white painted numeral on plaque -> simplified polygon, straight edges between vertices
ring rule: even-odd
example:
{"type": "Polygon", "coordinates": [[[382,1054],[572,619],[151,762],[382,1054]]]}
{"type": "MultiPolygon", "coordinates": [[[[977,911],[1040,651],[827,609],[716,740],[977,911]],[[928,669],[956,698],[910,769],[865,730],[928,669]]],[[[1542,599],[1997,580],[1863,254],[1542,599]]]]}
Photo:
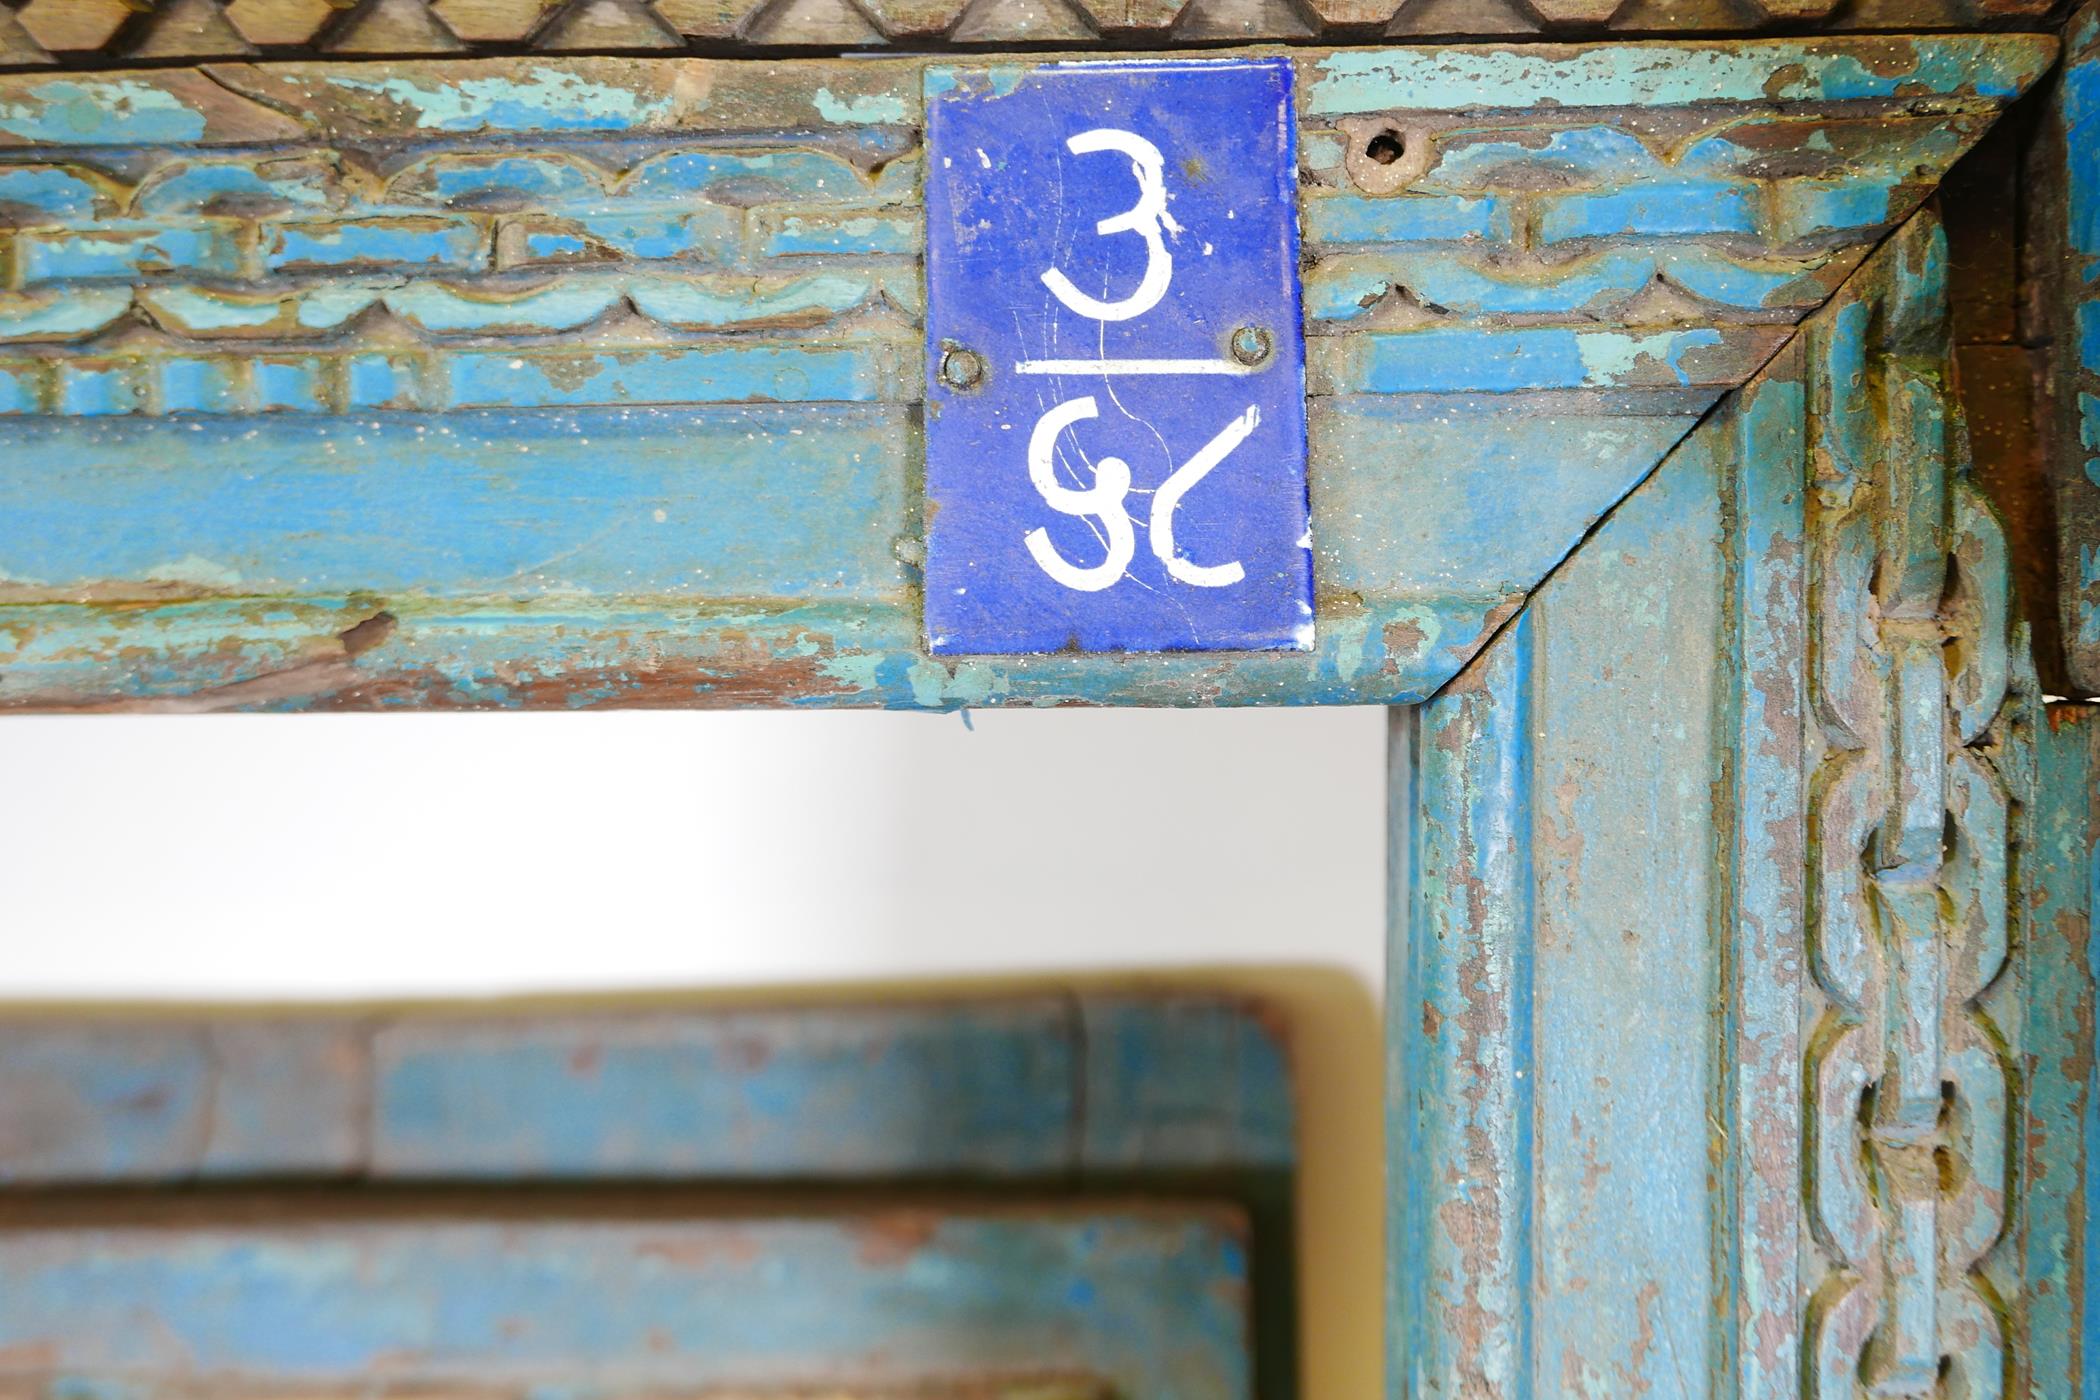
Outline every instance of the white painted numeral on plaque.
{"type": "MultiPolygon", "coordinates": [[[[1100,520],[1107,554],[1097,566],[1074,565],[1058,553],[1046,530],[1039,527],[1024,536],[1031,557],[1054,581],[1077,591],[1098,593],[1122,578],[1135,553],[1135,530],[1125,502],[1131,491],[1132,469],[1119,457],[1103,457],[1094,467],[1094,485],[1080,489],[1057,481],[1054,461],[1057,437],[1069,425],[1098,416],[1093,396],[1063,401],[1042,415],[1031,432],[1028,449],[1029,478],[1046,503],[1063,514],[1100,520]]],[[[1163,155],[1151,142],[1126,130],[1099,127],[1070,137],[1066,144],[1073,153],[1118,152],[1131,159],[1140,197],[1133,209],[1097,222],[1096,234],[1135,233],[1144,240],[1149,256],[1138,289],[1120,301],[1102,301],[1080,291],[1059,268],[1043,271],[1040,279],[1069,310],[1102,322],[1130,320],[1154,308],[1167,293],[1174,263],[1161,231],[1182,232],[1167,211],[1163,155]]],[[[1246,574],[1240,561],[1201,566],[1178,554],[1172,519],[1184,496],[1256,429],[1261,415],[1252,405],[1171,474],[1154,495],[1149,526],[1150,546],[1172,580],[1196,587],[1225,587],[1241,582],[1246,574]]],[[[1101,372],[1150,373],[1171,362],[1181,372],[1203,372],[1209,362],[1101,361],[1101,372]]],[[[1043,367],[1021,365],[1023,373],[1043,367]]]]}
{"type": "Polygon", "coordinates": [[[1210,567],[1196,564],[1178,555],[1173,533],[1173,516],[1183,497],[1255,430],[1260,420],[1259,408],[1251,405],[1169,476],[1153,497],[1149,543],[1170,576],[1180,582],[1200,587],[1223,587],[1239,583],[1245,576],[1244,566],[1238,560],[1210,567]]]}
{"type": "Polygon", "coordinates": [[[1162,227],[1180,233],[1167,209],[1163,155],[1151,142],[1124,129],[1098,128],[1071,136],[1065,144],[1072,153],[1120,152],[1130,158],[1139,188],[1138,204],[1126,212],[1097,222],[1096,234],[1137,233],[1145,242],[1148,255],[1145,271],[1136,291],[1117,301],[1102,301],[1078,289],[1062,271],[1054,267],[1041,273],[1041,280],[1066,307],[1078,314],[1104,322],[1131,320],[1155,307],[1167,291],[1174,263],[1161,235],[1162,227]]]}
{"type": "MultiPolygon", "coordinates": [[[[1059,554],[1041,526],[1025,535],[1025,544],[1038,565],[1055,581],[1078,592],[1098,592],[1111,586],[1121,578],[1135,554],[1135,528],[1125,503],[1132,487],[1128,464],[1118,457],[1104,457],[1094,464],[1094,485],[1082,489],[1057,481],[1054,458],[1057,438],[1066,426],[1099,416],[1094,397],[1085,396],[1056,405],[1037,422],[1028,445],[1029,478],[1048,505],[1066,515],[1099,518],[1106,533],[1106,557],[1096,566],[1075,566],[1059,554]]],[[[1254,431],[1260,420],[1258,408],[1250,406],[1172,473],[1153,496],[1148,542],[1171,578],[1188,585],[1223,588],[1240,582],[1246,574],[1238,560],[1205,567],[1180,556],[1175,543],[1173,517],[1183,497],[1254,431]]]]}
{"type": "Polygon", "coordinates": [[[1068,424],[1097,417],[1097,406],[1091,395],[1061,403],[1042,416],[1032,430],[1027,450],[1030,480],[1048,505],[1064,514],[1079,517],[1098,516],[1107,531],[1107,556],[1100,564],[1089,567],[1074,566],[1057,553],[1045,529],[1039,527],[1025,535],[1025,543],[1035,561],[1054,581],[1079,592],[1098,592],[1111,586],[1122,576],[1135,554],[1134,527],[1124,503],[1131,485],[1131,470],[1121,458],[1105,457],[1095,464],[1095,484],[1087,488],[1072,488],[1056,480],[1054,454],[1057,437],[1068,424]]]}

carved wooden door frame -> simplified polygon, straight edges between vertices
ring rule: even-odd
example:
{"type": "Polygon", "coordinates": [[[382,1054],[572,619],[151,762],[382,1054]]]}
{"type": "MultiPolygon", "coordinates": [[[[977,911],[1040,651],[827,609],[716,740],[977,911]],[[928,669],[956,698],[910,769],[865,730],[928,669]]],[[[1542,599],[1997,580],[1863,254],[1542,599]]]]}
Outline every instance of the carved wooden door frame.
{"type": "Polygon", "coordinates": [[[0,703],[19,709],[1364,703],[1393,704],[1392,1393],[1411,1396],[2071,1396],[2086,1386],[2095,728],[2089,708],[2046,702],[2010,574],[2044,540],[2063,566],[2063,621],[2048,664],[2094,690],[2099,338],[2094,9],[2072,19],[2062,67],[2054,31],[2048,0],[1652,3],[1572,0],[1256,3],[521,0],[517,3],[11,0],[1,10],[0,132],[10,283],[0,298],[0,519],[0,703]],[[919,637],[917,128],[924,60],[781,57],[872,44],[1124,46],[1320,38],[1297,61],[1320,616],[1311,654],[933,659],[919,637]],[[2008,538],[1970,466],[1935,185],[2003,110],[2040,81],[2029,284],[2061,535],[2018,515],[2008,538]],[[430,523],[491,537],[537,509],[545,564],[449,550],[430,523]],[[547,462],[491,497],[474,463],[547,462]],[[735,469],[699,486],[674,468],[695,450],[735,469]],[[395,534],[347,538],[375,510],[395,534]]]}
{"type": "Polygon", "coordinates": [[[1973,480],[1952,387],[1942,230],[1927,213],[1914,218],[1532,598],[1525,611],[1442,696],[1394,720],[1398,909],[1408,910],[1391,1008],[1402,1091],[1391,1100],[1396,1196],[1396,1367],[1414,1394],[1682,1393],[1687,1364],[1731,1395],[2074,1393],[2056,1352],[2077,1264],[2026,1183],[2072,1173],[2083,1146],[2060,1104],[2085,1092],[2076,1054],[2033,1003],[2091,991],[2078,940],[2034,920],[2038,748],[2056,770],[2083,714],[2046,715],[2010,606],[2005,537],[1973,480]]]}

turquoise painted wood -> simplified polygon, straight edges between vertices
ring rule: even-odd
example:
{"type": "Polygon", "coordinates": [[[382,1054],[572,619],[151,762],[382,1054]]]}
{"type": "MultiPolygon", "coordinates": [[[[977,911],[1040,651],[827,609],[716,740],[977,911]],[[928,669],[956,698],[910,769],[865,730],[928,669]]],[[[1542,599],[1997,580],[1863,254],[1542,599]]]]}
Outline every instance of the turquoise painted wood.
{"type": "Polygon", "coordinates": [[[1259,1007],[1208,997],[1087,994],[953,1004],[575,1014],[222,1016],[206,1019],[16,1012],[0,1022],[0,1186],[290,1179],[393,1181],[476,1180],[1052,1180],[1128,1172],[1289,1173],[1295,1161],[1293,1100],[1286,1043],[1259,1007]]]}
{"type": "Polygon", "coordinates": [[[1949,411],[1944,242],[1922,218],[1881,251],[1764,371],[1676,449],[1443,696],[1395,719],[1396,967],[1393,995],[1394,1391],[1407,1396],[2069,1394],[2083,1379],[2082,1128],[2093,1047],[2082,884],[2092,878],[2091,773],[2064,735],[2086,717],[2057,711],[2051,738],[2008,611],[2005,541],[1966,472],[1966,436],[1949,411]]]}
{"type": "Polygon", "coordinates": [[[17,1010],[0,1023],[0,1397],[452,1394],[460,1396],[807,1394],[1000,1400],[1107,1400],[1116,1394],[1223,1400],[1293,1394],[1291,1203],[1295,1116],[1286,1041],[1264,1006],[1216,996],[1088,993],[940,1003],[700,1010],[222,1013],[208,1018],[17,1010]]]}
{"type": "Polygon", "coordinates": [[[1248,1265],[1241,1220],[1225,1209],[1101,1207],[1001,1214],[891,1210],[821,1218],[578,1220],[542,1206],[527,1220],[479,1220],[455,1206],[354,1220],[338,1202],[328,1217],[273,1223],[132,1223],[23,1228],[0,1206],[0,1392],[16,1395],[244,1396],[405,1392],[440,1395],[810,1394],[975,1396],[993,1400],[1141,1395],[1166,1400],[1252,1400],[1248,1265]]]}
{"type": "Polygon", "coordinates": [[[2071,18],[2065,33],[2065,62],[2055,87],[2042,160],[2058,178],[2061,187],[2048,191],[2040,242],[2048,288],[2041,321],[2055,344],[2054,410],[2047,415],[2055,492],[2062,624],[2070,683],[2084,696],[2100,695],[2100,6],[2088,3],[2071,18]]]}
{"type": "Polygon", "coordinates": [[[2094,912],[2100,905],[2100,711],[2089,705],[2052,704],[2036,736],[2038,795],[2030,828],[2035,870],[2030,878],[2036,993],[2029,1011],[2029,1034],[2038,1049],[2022,1059],[2032,1089],[2026,1105],[2022,1157],[2033,1224],[2022,1289],[2032,1299],[2033,1393],[2086,1397],[2100,1394],[2100,1365],[2094,1365],[2100,1340],[2100,1290],[2091,1287],[2100,1263],[2100,1186],[2093,1170],[2100,1148],[2100,1091],[2092,1049],[2096,985],[2100,985],[2100,947],[2094,940],[2094,912]]]}
{"type": "MultiPolygon", "coordinates": [[[[1409,1397],[2037,1397],[2100,1394],[2092,1377],[2094,767],[2086,710],[2044,706],[2010,600],[2008,544],[1970,475],[1947,329],[1947,252],[1926,199],[1948,165],[2058,57],[2047,39],[1946,35],[1815,41],[1295,51],[1318,617],[1310,656],[930,658],[920,650],[919,59],[745,63],[677,59],[279,64],[0,76],[0,172],[10,276],[0,306],[0,702],[16,708],[1421,703],[1393,718],[1392,1394],[1409,1397]]],[[[1086,1004],[972,1026],[962,1054],[891,1042],[743,1067],[739,1039],[598,1027],[349,1037],[372,1122],[243,1083],[214,1026],[50,1052],[95,1071],[74,1087],[26,1039],[0,1077],[87,1111],[77,1132],[17,1134],[21,1178],[315,1176],[523,1181],[578,1172],[723,1179],[844,1162],[844,1178],[1197,1179],[1284,1152],[1265,1033],[1216,1007],[1156,1020],[1086,1004]],[[839,1113],[810,1122],[751,1114],[784,1075],[839,1113]],[[944,1146],[898,1159],[865,1148],[929,1115],[944,1146]]],[[[1016,1318],[1047,1316],[1040,1284],[978,1273],[1039,1266],[1042,1235],[986,1247],[965,1226],[928,1257],[1016,1318]]],[[[1077,1336],[1131,1394],[1183,1394],[1094,1330],[1163,1305],[1094,1287],[1077,1336]]],[[[197,1266],[235,1295],[294,1259],[277,1227],[209,1238],[197,1266]]],[[[1194,1336],[1237,1285],[1204,1243],[1194,1273],[1133,1266],[1194,1336]]],[[[455,1234],[360,1233],[365,1268],[441,1272],[455,1234]]],[[[151,1299],[165,1237],[107,1236],[114,1289],[151,1299]]],[[[2090,20],[2073,24],[2056,102],[2065,131],[2082,132],[2090,20]]],[[[1279,1393],[1274,1348],[1210,1373],[1193,1394],[1279,1393]]],[[[845,1258],[834,1223],[767,1237],[782,1259],[845,1258]]],[[[876,1316],[951,1315],[883,1279],[876,1316]]],[[[626,1247],[597,1223],[558,1240],[565,1256],[626,1247]]],[[[2080,389],[2075,277],[2058,362],[2080,389]]],[[[2067,137],[2065,208],[2081,211],[2084,146],[2067,137]]]]}
{"type": "Polygon", "coordinates": [[[1391,703],[1432,694],[1721,395],[1751,374],[2051,58],[2046,38],[1950,36],[1637,48],[1300,51],[1296,56],[1317,601],[1309,656],[929,658],[920,647],[920,59],[762,64],[659,58],[288,64],[0,75],[0,196],[14,253],[0,306],[0,699],[14,708],[177,707],[1391,703]]]}

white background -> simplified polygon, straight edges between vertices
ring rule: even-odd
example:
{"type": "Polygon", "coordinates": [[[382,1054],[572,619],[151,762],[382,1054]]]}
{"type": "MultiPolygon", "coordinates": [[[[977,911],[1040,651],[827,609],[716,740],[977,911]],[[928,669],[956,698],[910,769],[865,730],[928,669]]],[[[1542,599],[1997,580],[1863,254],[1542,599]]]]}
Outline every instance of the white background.
{"type": "Polygon", "coordinates": [[[1261,996],[1288,1029],[1297,1081],[1302,1385],[1308,1400],[1357,1400],[1382,1393],[1382,1044],[1376,1001],[1383,960],[1384,710],[1068,711],[940,716],[834,713],[0,718],[0,1001],[402,999],[623,992],[706,997],[728,988],[857,987],[872,995],[949,978],[982,984],[1149,974],[1261,996]]]}
{"type": "Polygon", "coordinates": [[[977,712],[972,717],[843,713],[605,714],[17,718],[0,721],[2,996],[319,998],[661,988],[1277,963],[1345,969],[1374,990],[1383,964],[1383,710],[977,712]]]}

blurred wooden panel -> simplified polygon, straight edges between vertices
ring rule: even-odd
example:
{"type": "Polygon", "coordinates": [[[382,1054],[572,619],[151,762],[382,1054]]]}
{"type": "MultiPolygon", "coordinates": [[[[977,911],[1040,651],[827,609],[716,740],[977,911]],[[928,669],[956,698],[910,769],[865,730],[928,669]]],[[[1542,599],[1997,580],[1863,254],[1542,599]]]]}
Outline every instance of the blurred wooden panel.
{"type": "Polygon", "coordinates": [[[0,1184],[191,1181],[297,1177],[377,1180],[655,1178],[732,1180],[1041,1179],[1139,1171],[1287,1172],[1295,1161],[1289,1059],[1277,1024],[1251,1003],[1187,994],[1129,998],[1092,994],[959,1003],[571,1015],[316,1015],[303,1019],[21,1016],[0,1023],[0,1184]]]}
{"type": "Polygon", "coordinates": [[[367,1206],[340,1198],[273,1207],[251,1201],[232,1222],[185,1208],[136,1211],[126,1220],[41,1208],[0,1211],[0,1395],[44,1399],[117,1387],[141,1400],[240,1396],[591,1397],[882,1397],[886,1400],[1065,1400],[1109,1394],[1180,1400],[1253,1400],[1248,1252],[1233,1210],[1178,1207],[850,1211],[826,1217],[682,1218],[668,1201],[643,1218],[579,1216],[576,1200],[526,1202],[524,1213],[496,1220],[436,1207],[367,1206]]]}

